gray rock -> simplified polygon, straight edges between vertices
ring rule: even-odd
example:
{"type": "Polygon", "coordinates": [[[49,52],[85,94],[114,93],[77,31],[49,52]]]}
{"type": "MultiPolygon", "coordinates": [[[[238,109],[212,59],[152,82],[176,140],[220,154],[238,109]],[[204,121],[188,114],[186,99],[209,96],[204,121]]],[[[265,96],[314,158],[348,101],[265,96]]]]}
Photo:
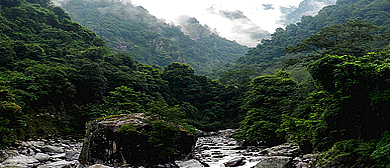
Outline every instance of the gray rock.
{"type": "Polygon", "coordinates": [[[35,155],[35,153],[33,149],[29,148],[26,149],[22,151],[21,150],[21,154],[27,155],[30,156],[35,155]]]}
{"type": "Polygon", "coordinates": [[[217,135],[221,137],[233,137],[233,136],[237,131],[237,129],[225,129],[227,130],[222,130],[218,131],[217,135]]]}
{"type": "Polygon", "coordinates": [[[34,152],[37,153],[41,153],[42,151],[41,150],[37,148],[33,148],[34,152]]]}
{"type": "Polygon", "coordinates": [[[4,165],[26,165],[35,163],[39,163],[39,161],[35,158],[32,156],[18,155],[20,156],[15,156],[7,158],[4,162],[1,163],[4,165]]]}
{"type": "Polygon", "coordinates": [[[311,166],[307,163],[303,162],[299,162],[294,166],[297,168],[307,168],[311,166]]]}
{"type": "Polygon", "coordinates": [[[61,153],[59,154],[58,154],[50,156],[50,158],[55,159],[59,158],[64,159],[65,159],[66,153],[61,153]]]}
{"type": "Polygon", "coordinates": [[[30,146],[39,147],[39,148],[45,145],[45,142],[41,141],[29,141],[27,142],[30,146]]]}
{"type": "MultiPolygon", "coordinates": [[[[20,146],[23,146],[23,147],[30,147],[30,144],[24,141],[21,141],[19,144],[20,146]]],[[[17,144],[18,144],[18,143],[17,144]]]]}
{"type": "Polygon", "coordinates": [[[231,160],[228,160],[230,161],[224,163],[225,166],[228,167],[235,167],[240,166],[245,164],[245,161],[243,161],[247,159],[244,157],[238,157],[236,158],[235,158],[231,160]]]}
{"type": "Polygon", "coordinates": [[[113,168],[111,167],[100,164],[94,164],[96,165],[92,165],[87,168],[113,168]]]}
{"type": "Polygon", "coordinates": [[[49,153],[63,153],[64,151],[62,148],[54,146],[46,145],[45,147],[44,145],[41,149],[42,152],[49,153]]]}
{"type": "Polygon", "coordinates": [[[61,141],[64,145],[65,144],[69,145],[72,144],[71,140],[63,140],[61,141]]]}
{"type": "Polygon", "coordinates": [[[50,167],[58,168],[71,167],[71,166],[76,164],[76,162],[69,161],[65,161],[63,160],[61,161],[53,162],[45,165],[45,166],[50,167]]]}
{"type": "MultiPolygon", "coordinates": [[[[83,146],[79,159],[80,163],[87,166],[95,164],[102,164],[110,166],[120,166],[127,163],[129,166],[151,164],[163,164],[164,162],[168,162],[167,159],[163,160],[157,158],[159,154],[156,148],[152,147],[148,140],[147,135],[136,133],[138,132],[130,132],[125,134],[117,131],[124,125],[130,125],[137,130],[151,130],[152,128],[153,119],[148,117],[142,113],[135,113],[131,114],[124,114],[105,118],[87,123],[86,139],[83,146]]],[[[178,140],[175,146],[178,151],[178,155],[170,157],[172,161],[180,156],[184,157],[189,154],[194,148],[197,138],[196,136],[183,130],[177,130],[178,140]]]]}
{"type": "Polygon", "coordinates": [[[0,151],[0,163],[7,159],[9,156],[5,151],[0,151]]]}
{"type": "Polygon", "coordinates": [[[298,144],[292,143],[286,143],[284,144],[272,147],[267,149],[267,152],[269,156],[286,156],[293,157],[297,156],[301,154],[301,150],[298,144]]]}
{"type": "Polygon", "coordinates": [[[182,161],[176,161],[175,163],[181,168],[189,168],[200,167],[204,167],[199,161],[195,159],[190,159],[192,160],[182,161]]]}
{"type": "Polygon", "coordinates": [[[282,156],[272,156],[268,157],[264,157],[259,160],[259,163],[253,168],[283,168],[290,167],[287,165],[289,165],[292,159],[292,157],[282,156]]]}
{"type": "Polygon", "coordinates": [[[67,153],[66,151],[65,159],[68,160],[77,160],[79,156],[79,152],[77,151],[68,151],[67,153]]]}
{"type": "Polygon", "coordinates": [[[305,159],[316,160],[318,156],[318,154],[305,154],[305,156],[304,154],[302,158],[305,159]]]}
{"type": "Polygon", "coordinates": [[[50,156],[47,154],[42,153],[38,153],[33,157],[35,158],[41,162],[49,160],[50,156]]]}

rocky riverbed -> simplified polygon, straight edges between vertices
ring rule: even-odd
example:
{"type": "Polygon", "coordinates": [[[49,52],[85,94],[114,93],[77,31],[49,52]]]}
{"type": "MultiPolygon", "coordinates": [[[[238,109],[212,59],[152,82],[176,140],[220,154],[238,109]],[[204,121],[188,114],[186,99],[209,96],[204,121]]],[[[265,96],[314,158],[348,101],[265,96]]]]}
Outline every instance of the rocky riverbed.
{"type": "MultiPolygon", "coordinates": [[[[245,167],[266,168],[270,167],[283,168],[306,168],[313,167],[313,162],[317,155],[302,155],[301,151],[297,145],[291,144],[285,144],[273,147],[254,147],[256,146],[243,147],[231,137],[236,130],[223,130],[221,131],[207,134],[198,138],[194,152],[190,155],[188,159],[174,162],[177,166],[171,164],[167,166],[161,165],[161,167],[224,167],[245,167]]],[[[34,141],[20,141],[0,152],[0,167],[26,167],[49,168],[70,168],[83,167],[78,160],[82,147],[82,140],[36,140],[34,141]]],[[[99,167],[109,167],[102,165],[94,165],[90,168],[99,167]]]]}
{"type": "Polygon", "coordinates": [[[43,140],[25,141],[19,141],[8,147],[6,150],[0,151],[0,167],[36,167],[40,168],[65,167],[77,167],[79,164],[78,159],[80,152],[82,148],[82,140],[49,140],[41,139],[43,140]]]}
{"type": "Polygon", "coordinates": [[[248,168],[252,167],[257,168],[306,168],[313,167],[313,165],[316,155],[302,155],[301,150],[297,144],[288,143],[273,147],[259,146],[249,146],[243,147],[239,142],[235,141],[232,137],[236,130],[222,130],[203,137],[199,137],[195,149],[193,159],[186,161],[175,161],[181,167],[242,167],[248,168]]]}

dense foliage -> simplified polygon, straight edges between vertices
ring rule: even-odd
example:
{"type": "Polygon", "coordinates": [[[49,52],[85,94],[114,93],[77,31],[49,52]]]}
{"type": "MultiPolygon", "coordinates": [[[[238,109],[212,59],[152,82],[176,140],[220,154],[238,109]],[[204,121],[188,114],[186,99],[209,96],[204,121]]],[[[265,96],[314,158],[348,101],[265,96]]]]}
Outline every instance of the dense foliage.
{"type": "Polygon", "coordinates": [[[246,139],[249,143],[262,142],[269,144],[277,144],[281,142],[276,135],[276,130],[281,123],[280,123],[282,115],[288,113],[293,110],[297,100],[294,93],[297,88],[297,84],[284,72],[280,72],[276,75],[270,76],[261,76],[254,79],[253,80],[250,85],[251,88],[246,93],[242,108],[244,108],[247,113],[245,118],[240,125],[239,139],[246,139]]]}
{"type": "MultiPolygon", "coordinates": [[[[16,140],[40,137],[82,135],[86,121],[111,115],[140,112],[145,113],[159,121],[153,125],[153,130],[148,133],[148,142],[154,146],[158,152],[164,153],[160,159],[169,161],[169,156],[178,154],[173,145],[164,141],[177,141],[177,136],[171,131],[184,128],[193,132],[194,127],[207,131],[230,127],[239,127],[238,138],[252,144],[264,143],[269,144],[279,143],[287,140],[299,143],[306,152],[324,152],[319,161],[320,165],[333,165],[337,162],[359,164],[364,167],[368,166],[389,167],[390,138],[389,134],[390,84],[390,51],[388,47],[389,31],[388,12],[389,2],[385,0],[360,0],[353,1],[339,0],[336,5],[325,8],[316,17],[303,17],[301,22],[276,30],[272,38],[249,50],[246,56],[242,57],[221,75],[218,81],[199,75],[189,65],[168,60],[160,62],[166,67],[161,68],[140,63],[134,59],[130,54],[112,51],[105,42],[90,30],[72,21],[69,16],[61,8],[52,6],[47,0],[2,0],[0,6],[0,146],[16,140]],[[282,62],[285,58],[290,58],[285,64],[293,65],[280,72],[282,62]],[[301,79],[297,83],[294,79],[301,79]]],[[[155,36],[184,55],[186,50],[174,45],[163,36],[140,28],[132,30],[139,37],[155,36]]],[[[89,12],[114,19],[122,15],[105,14],[91,9],[89,12]]],[[[132,56],[141,58],[145,52],[132,50],[132,56]]],[[[147,40],[143,39],[145,43],[136,43],[143,47],[149,46],[147,40]]],[[[141,26],[143,22],[133,22],[134,27],[141,26]]],[[[127,132],[136,131],[130,127],[122,129],[127,132]]],[[[72,0],[68,5],[78,2],[72,0]]]]}
{"type": "Polygon", "coordinates": [[[302,79],[302,71],[296,71],[300,67],[306,67],[309,78],[301,80],[299,84],[287,83],[277,75],[257,77],[253,79],[244,99],[242,109],[247,112],[245,119],[240,124],[240,131],[237,138],[253,143],[276,142],[284,139],[290,141],[299,143],[303,148],[305,152],[317,152],[326,151],[320,156],[319,166],[328,167],[337,165],[367,167],[388,167],[389,163],[386,155],[389,151],[388,146],[389,117],[387,112],[389,108],[389,64],[390,52],[388,48],[389,42],[388,17],[383,17],[388,11],[386,1],[365,1],[338,1],[337,5],[324,8],[316,17],[303,17],[301,22],[276,31],[271,40],[265,40],[255,48],[251,48],[246,56],[240,58],[231,68],[235,69],[241,66],[246,68],[250,66],[264,74],[272,73],[281,68],[282,60],[288,66],[286,70],[297,79],[302,79]],[[337,16],[341,19],[330,19],[337,16]]]}
{"type": "MultiPolygon", "coordinates": [[[[1,114],[0,131],[1,145],[5,145],[9,142],[19,139],[54,136],[77,136],[83,134],[85,122],[100,117],[119,114],[140,112],[155,116],[172,123],[179,123],[188,130],[193,130],[192,124],[206,130],[214,130],[222,127],[233,126],[240,120],[237,116],[242,116],[233,108],[239,105],[230,106],[229,100],[237,104],[235,96],[237,89],[227,89],[217,82],[205,76],[196,75],[194,70],[188,65],[180,63],[171,63],[162,69],[156,66],[151,66],[137,62],[128,53],[113,52],[102,39],[90,30],[72,21],[70,17],[61,8],[52,6],[49,1],[19,1],[7,0],[0,3],[0,48],[1,52],[0,83],[0,102],[1,114]]],[[[137,56],[143,54],[138,52],[132,53],[137,56]]]]}
{"type": "MultiPolygon", "coordinates": [[[[360,0],[356,1],[338,0],[335,5],[325,7],[315,16],[303,16],[300,22],[286,26],[285,28],[280,28],[276,29],[271,38],[264,40],[254,48],[250,48],[248,52],[245,56],[239,58],[234,65],[231,66],[227,69],[246,69],[251,68],[263,75],[270,75],[274,74],[283,68],[289,72],[291,72],[291,76],[300,83],[311,79],[304,69],[308,62],[300,60],[319,55],[312,50],[304,53],[300,52],[296,53],[286,52],[286,47],[294,46],[305,40],[304,44],[312,42],[317,45],[312,46],[298,45],[297,48],[309,47],[321,53],[325,53],[319,48],[329,48],[323,43],[328,42],[332,42],[331,40],[352,38],[353,36],[360,37],[359,41],[372,39],[379,34],[386,34],[390,33],[389,24],[390,9],[387,0],[360,0]],[[355,31],[351,28],[347,29],[346,25],[341,26],[341,24],[358,19],[357,24],[361,21],[365,22],[360,24],[368,29],[373,30],[380,28],[380,30],[372,31],[372,34],[364,34],[355,31]],[[332,35],[332,30],[345,29],[344,35],[339,30],[340,38],[335,34],[332,35]],[[311,41],[307,41],[306,39],[315,34],[320,37],[311,41]],[[329,27],[327,32],[322,34],[317,34],[324,27],[329,27]],[[330,39],[321,39],[324,41],[318,41],[322,36],[326,36],[330,39]],[[339,27],[330,27],[329,26],[339,25],[339,27]],[[370,23],[376,25],[369,25],[370,23]]],[[[386,43],[376,42],[378,43],[367,43],[352,47],[365,55],[363,50],[377,51],[386,45],[386,43]]],[[[341,47],[337,45],[347,45],[352,46],[357,43],[346,40],[344,44],[339,43],[334,47],[341,47]]],[[[336,53],[340,55],[345,53],[336,53]]],[[[350,49],[349,53],[354,50],[350,49]]]]}

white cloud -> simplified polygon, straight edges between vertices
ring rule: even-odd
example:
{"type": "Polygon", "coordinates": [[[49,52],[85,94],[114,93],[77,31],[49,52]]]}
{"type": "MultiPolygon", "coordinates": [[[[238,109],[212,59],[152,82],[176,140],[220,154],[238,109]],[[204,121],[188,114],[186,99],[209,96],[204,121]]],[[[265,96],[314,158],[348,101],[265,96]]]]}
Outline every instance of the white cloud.
{"type": "Polygon", "coordinates": [[[191,17],[195,17],[201,24],[207,24],[208,26],[217,30],[221,36],[225,37],[231,40],[235,40],[243,45],[254,46],[260,41],[258,39],[250,37],[250,34],[254,31],[259,31],[273,33],[276,28],[284,26],[277,22],[282,14],[279,9],[281,5],[285,7],[293,6],[297,7],[302,0],[244,0],[240,1],[226,0],[195,0],[191,1],[187,0],[129,0],[135,5],[142,6],[150,12],[150,13],[158,18],[166,20],[169,23],[173,23],[177,24],[177,18],[182,15],[187,15],[191,17]],[[243,16],[247,18],[246,20],[233,21],[225,17],[220,14],[221,11],[228,11],[232,12],[237,11],[241,11],[243,16]],[[271,3],[273,8],[269,8],[271,3]]]}
{"type": "Polygon", "coordinates": [[[163,18],[169,22],[174,22],[177,17],[182,15],[186,15],[197,18],[201,23],[208,23],[213,22],[207,17],[211,17],[207,10],[212,6],[216,8],[222,8],[226,10],[233,11],[238,10],[243,12],[248,18],[267,31],[272,32],[279,26],[276,22],[279,18],[281,14],[279,10],[279,6],[298,6],[302,0],[245,0],[241,1],[225,0],[196,0],[192,1],[174,0],[131,0],[132,3],[136,5],[142,6],[148,10],[152,14],[159,18],[163,18]],[[274,10],[264,10],[264,4],[273,4],[275,8],[274,10]]]}

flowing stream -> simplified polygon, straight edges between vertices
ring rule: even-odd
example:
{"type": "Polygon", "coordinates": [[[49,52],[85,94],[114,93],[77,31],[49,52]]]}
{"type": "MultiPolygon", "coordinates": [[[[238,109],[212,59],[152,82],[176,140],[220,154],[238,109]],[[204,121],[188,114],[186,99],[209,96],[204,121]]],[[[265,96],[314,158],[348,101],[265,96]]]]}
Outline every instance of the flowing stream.
{"type": "Polygon", "coordinates": [[[233,130],[220,130],[217,134],[210,136],[203,137],[199,137],[195,149],[195,158],[202,163],[211,167],[228,167],[226,163],[230,161],[235,160],[240,163],[238,167],[252,167],[256,165],[260,158],[264,157],[259,152],[265,148],[257,147],[249,147],[242,149],[238,142],[234,140],[231,136],[235,131],[233,130]]]}

